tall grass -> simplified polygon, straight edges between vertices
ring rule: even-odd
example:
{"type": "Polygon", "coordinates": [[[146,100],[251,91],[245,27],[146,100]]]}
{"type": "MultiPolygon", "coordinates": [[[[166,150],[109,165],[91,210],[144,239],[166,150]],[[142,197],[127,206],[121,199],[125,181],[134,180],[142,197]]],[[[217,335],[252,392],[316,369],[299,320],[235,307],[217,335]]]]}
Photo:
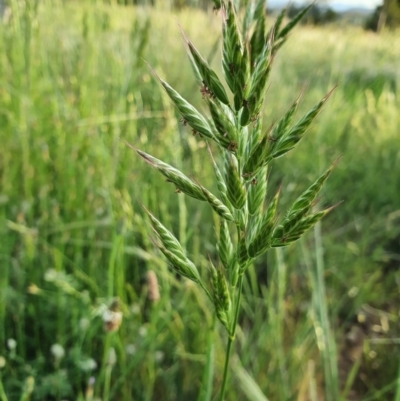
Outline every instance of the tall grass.
{"type": "MultiPolygon", "coordinates": [[[[210,211],[169,192],[154,173],[141,165],[122,141],[128,141],[193,172],[206,185],[211,184],[211,170],[202,162],[206,155],[205,143],[196,141],[181,126],[172,107],[152,80],[141,58],[164,69],[169,82],[197,106],[203,107],[178,37],[178,29],[171,33],[175,16],[203,53],[215,43],[220,22],[217,17],[188,9],[174,16],[159,9],[129,8],[74,3],[40,2],[13,2],[13,15],[0,24],[0,305],[0,354],[6,362],[0,373],[7,400],[19,399],[34,376],[35,385],[31,400],[89,399],[94,376],[94,396],[109,399],[183,400],[198,397],[204,367],[214,351],[216,358],[215,372],[222,372],[223,346],[217,343],[214,350],[207,349],[207,331],[198,330],[199,325],[212,325],[212,316],[206,308],[199,310],[200,291],[169,273],[162,258],[155,256],[138,200],[150,206],[179,237],[198,266],[205,268],[207,261],[200,248],[214,254],[214,234],[203,222],[210,211]],[[100,311],[118,296],[125,319],[117,333],[104,332],[100,311]],[[162,297],[154,309],[148,303],[143,279],[148,268],[157,272],[162,297]],[[56,342],[65,348],[65,355],[58,363],[50,348],[56,342]],[[117,355],[111,370],[108,359],[112,347],[117,355]],[[11,350],[6,340],[13,338],[18,345],[11,350]],[[90,371],[90,357],[98,367],[90,371]]],[[[251,268],[244,285],[248,297],[240,318],[243,329],[238,335],[241,360],[228,389],[228,400],[239,400],[261,392],[270,400],[322,400],[323,387],[330,384],[327,370],[335,366],[336,356],[322,352],[316,337],[316,312],[330,321],[324,335],[336,341],[339,360],[350,351],[344,338],[365,304],[376,309],[377,318],[366,327],[363,358],[352,387],[361,399],[386,400],[398,395],[398,361],[392,356],[398,353],[398,263],[400,163],[399,113],[399,73],[394,67],[399,64],[399,38],[388,33],[378,37],[355,30],[299,28],[278,57],[265,109],[266,117],[281,114],[292,100],[292,92],[308,84],[303,110],[315,103],[336,81],[340,83],[328,109],[321,114],[318,126],[291,156],[273,169],[277,184],[284,175],[283,188],[293,201],[312,176],[316,156],[321,169],[332,159],[331,149],[338,148],[344,156],[326,188],[326,203],[333,199],[345,200],[333,216],[323,222],[316,250],[313,235],[278,255],[272,254],[251,268]],[[318,294],[312,278],[325,279],[325,294],[318,294]],[[370,83],[385,76],[381,91],[370,83]],[[387,345],[377,343],[376,337],[387,340],[387,345]]]]}

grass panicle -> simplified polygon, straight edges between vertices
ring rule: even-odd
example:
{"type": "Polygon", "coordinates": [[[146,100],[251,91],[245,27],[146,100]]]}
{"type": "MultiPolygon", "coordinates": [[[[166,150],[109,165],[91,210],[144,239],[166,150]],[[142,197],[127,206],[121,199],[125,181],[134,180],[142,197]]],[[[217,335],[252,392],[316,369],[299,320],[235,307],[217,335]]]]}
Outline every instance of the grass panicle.
{"type": "Polygon", "coordinates": [[[157,220],[148,212],[152,224],[162,243],[157,245],[178,273],[200,284],[207,292],[211,292],[216,316],[226,329],[229,335],[223,379],[219,400],[224,401],[228,372],[230,353],[236,330],[244,275],[251,262],[271,248],[285,246],[298,239],[333,208],[312,212],[317,194],[333,169],[334,164],[322,175],[295,201],[282,222],[278,224],[278,202],[281,192],[280,188],[268,205],[264,205],[268,189],[267,166],[272,160],[284,155],[297,145],[331,94],[327,95],[295,124],[290,125],[299,103],[300,96],[278,122],[262,133],[262,108],[274,57],[292,29],[298,23],[305,12],[299,14],[281,29],[284,13],[280,14],[275,24],[266,36],[266,21],[264,1],[249,2],[244,25],[246,30],[254,23],[254,28],[251,35],[246,32],[241,33],[234,3],[230,0],[221,3],[223,23],[222,68],[226,83],[233,95],[232,106],[220,79],[181,29],[195,74],[200,78],[200,92],[207,103],[212,119],[201,114],[163,80],[157,78],[182,116],[184,122],[191,126],[193,130],[216,142],[224,161],[222,173],[208,148],[222,202],[206,189],[188,178],[180,171],[141,151],[137,153],[147,162],[158,169],[180,191],[198,200],[207,201],[222,220],[216,247],[222,268],[215,268],[211,262],[211,289],[207,291],[194,264],[188,260],[175,237],[157,220]],[[236,225],[237,237],[234,244],[231,240],[229,224],[236,225]]]}

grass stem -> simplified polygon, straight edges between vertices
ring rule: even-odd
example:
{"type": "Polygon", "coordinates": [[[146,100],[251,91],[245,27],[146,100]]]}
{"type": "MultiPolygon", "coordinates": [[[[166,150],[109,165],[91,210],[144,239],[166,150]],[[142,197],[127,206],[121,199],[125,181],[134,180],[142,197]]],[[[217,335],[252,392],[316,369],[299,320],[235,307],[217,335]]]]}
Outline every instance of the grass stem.
{"type": "Polygon", "coordinates": [[[234,319],[228,341],[226,352],[223,377],[219,401],[223,401],[225,396],[228,372],[229,363],[231,352],[232,345],[234,341],[235,337],[238,318],[239,314],[241,299],[243,283],[243,274],[241,273],[239,277],[238,284],[238,292],[235,307],[235,312],[234,319]]]}

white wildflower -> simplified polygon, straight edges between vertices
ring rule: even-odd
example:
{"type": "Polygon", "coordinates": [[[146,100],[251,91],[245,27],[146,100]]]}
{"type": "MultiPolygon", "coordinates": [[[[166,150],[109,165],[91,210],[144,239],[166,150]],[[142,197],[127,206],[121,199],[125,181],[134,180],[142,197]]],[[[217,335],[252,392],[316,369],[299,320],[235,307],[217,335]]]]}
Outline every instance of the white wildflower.
{"type": "Polygon", "coordinates": [[[61,360],[65,355],[65,351],[63,347],[59,344],[53,344],[51,347],[51,352],[55,358],[57,360],[61,360]]]}
{"type": "Polygon", "coordinates": [[[92,371],[96,369],[97,368],[97,364],[95,360],[91,358],[87,358],[78,362],[78,365],[80,369],[86,372],[92,371]]]}
{"type": "Polygon", "coordinates": [[[15,339],[11,338],[10,337],[7,341],[7,345],[10,350],[15,350],[15,349],[17,346],[17,341],[15,339]]]}
{"type": "Polygon", "coordinates": [[[135,345],[133,344],[128,344],[125,349],[126,353],[129,355],[133,355],[136,353],[136,349],[137,350],[135,345]]]}
{"type": "Polygon", "coordinates": [[[155,351],[154,356],[155,363],[156,362],[162,362],[162,361],[164,358],[164,353],[161,351],[155,351]]]}

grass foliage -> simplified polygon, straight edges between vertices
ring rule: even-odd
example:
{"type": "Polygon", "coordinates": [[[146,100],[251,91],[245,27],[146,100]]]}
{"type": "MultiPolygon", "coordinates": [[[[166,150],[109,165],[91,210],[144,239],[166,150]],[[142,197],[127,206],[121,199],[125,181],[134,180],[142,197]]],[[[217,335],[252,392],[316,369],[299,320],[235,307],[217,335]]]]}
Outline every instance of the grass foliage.
{"type": "MultiPolygon", "coordinates": [[[[200,390],[202,375],[212,368],[218,375],[223,369],[225,336],[222,330],[215,348],[211,347],[207,328],[213,326],[212,308],[199,288],[173,275],[147,235],[149,225],[139,199],[175,234],[203,275],[207,273],[207,254],[216,255],[215,234],[206,222],[213,217],[209,207],[175,193],[125,145],[125,141],[196,176],[203,185],[212,186],[212,171],[205,142],[192,137],[143,61],[147,60],[180,93],[202,111],[206,107],[187,61],[175,17],[202,54],[208,54],[214,66],[221,64],[215,59],[220,23],[219,15],[186,9],[174,15],[161,8],[149,9],[29,0],[12,3],[12,15],[5,13],[0,29],[0,400],[89,400],[97,397],[106,400],[210,400],[212,395],[200,390]],[[117,296],[124,319],[118,331],[104,331],[103,314],[117,296]],[[155,303],[147,298],[147,271],[157,272],[161,298],[155,303]]],[[[282,213],[338,154],[343,157],[324,188],[322,200],[326,205],[342,199],[343,203],[301,241],[284,250],[273,251],[249,269],[244,285],[245,298],[236,345],[241,358],[233,361],[233,375],[227,391],[227,400],[329,400],[337,393],[344,399],[377,400],[400,399],[399,368],[395,355],[399,353],[400,135],[399,56],[400,38],[389,33],[378,36],[351,29],[299,27],[276,57],[264,113],[266,124],[286,111],[301,88],[308,86],[299,109],[299,115],[312,108],[336,83],[340,84],[316,123],[294,153],[272,167],[275,187],[282,185],[288,204],[282,204],[282,213]]]]}

